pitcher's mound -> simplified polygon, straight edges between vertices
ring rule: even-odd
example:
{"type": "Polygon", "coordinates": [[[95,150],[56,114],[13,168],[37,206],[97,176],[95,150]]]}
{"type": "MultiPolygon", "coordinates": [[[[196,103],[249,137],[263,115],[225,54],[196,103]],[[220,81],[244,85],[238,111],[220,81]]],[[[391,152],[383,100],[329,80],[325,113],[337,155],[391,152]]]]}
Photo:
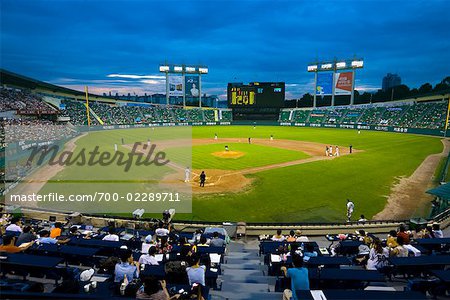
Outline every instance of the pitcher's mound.
{"type": "Polygon", "coordinates": [[[217,152],[214,152],[211,154],[217,157],[224,158],[238,158],[244,156],[245,154],[244,152],[236,151],[221,151],[217,152]]]}

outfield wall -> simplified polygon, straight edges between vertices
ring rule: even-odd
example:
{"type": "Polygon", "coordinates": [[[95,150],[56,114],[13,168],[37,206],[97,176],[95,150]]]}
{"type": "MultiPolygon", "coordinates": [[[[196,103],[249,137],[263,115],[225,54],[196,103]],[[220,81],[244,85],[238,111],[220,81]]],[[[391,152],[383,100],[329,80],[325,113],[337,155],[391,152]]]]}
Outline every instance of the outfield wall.
{"type": "MultiPolygon", "coordinates": [[[[388,132],[405,133],[438,136],[444,137],[445,131],[438,129],[411,128],[391,126],[368,125],[348,124],[322,124],[310,123],[288,122],[260,121],[234,121],[232,122],[163,122],[146,124],[118,125],[90,126],[92,127],[83,126],[83,131],[95,131],[108,130],[123,129],[142,128],[159,127],[182,126],[216,126],[225,125],[268,126],[280,126],[303,127],[328,128],[353,129],[358,130],[367,130],[388,132]]],[[[450,137],[450,132],[447,132],[446,137],[450,137]]]]}

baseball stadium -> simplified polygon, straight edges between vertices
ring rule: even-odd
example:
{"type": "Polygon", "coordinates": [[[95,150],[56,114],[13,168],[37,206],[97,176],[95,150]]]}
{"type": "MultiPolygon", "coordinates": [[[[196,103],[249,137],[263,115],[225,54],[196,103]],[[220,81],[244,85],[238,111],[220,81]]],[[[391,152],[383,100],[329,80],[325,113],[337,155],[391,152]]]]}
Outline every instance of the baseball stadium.
{"type": "MultiPolygon", "coordinates": [[[[445,299],[450,296],[450,172],[450,78],[447,73],[435,85],[423,82],[411,89],[390,73],[384,77],[382,90],[370,91],[364,86],[365,72],[376,72],[377,66],[370,59],[357,56],[329,59],[335,55],[329,52],[324,60],[311,58],[299,72],[308,77],[308,84],[293,83],[275,71],[261,81],[256,74],[247,84],[234,75],[218,88],[223,94],[214,96],[210,79],[219,63],[213,60],[207,64],[159,62],[150,67],[152,75],[125,75],[127,66],[106,77],[113,78],[116,93],[98,86],[107,81],[84,78],[74,86],[68,78],[58,81],[9,63],[0,65],[1,172],[0,221],[0,294],[2,299],[200,299],[445,299]],[[137,94],[129,80],[136,79],[159,88],[158,92],[137,94]],[[302,97],[292,97],[293,87],[307,91],[302,97]]],[[[64,70],[66,77],[78,76],[74,70],[64,70]]]]}

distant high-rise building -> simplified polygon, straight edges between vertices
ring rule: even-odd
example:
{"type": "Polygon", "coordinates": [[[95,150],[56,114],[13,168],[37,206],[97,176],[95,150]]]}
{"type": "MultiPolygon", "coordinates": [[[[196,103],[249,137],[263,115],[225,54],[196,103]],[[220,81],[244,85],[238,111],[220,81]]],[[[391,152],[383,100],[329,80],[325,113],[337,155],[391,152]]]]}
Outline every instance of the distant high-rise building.
{"type": "Polygon", "coordinates": [[[384,77],[383,76],[382,85],[382,90],[385,91],[396,86],[402,85],[401,84],[401,78],[397,74],[393,74],[389,73],[384,77]]]}

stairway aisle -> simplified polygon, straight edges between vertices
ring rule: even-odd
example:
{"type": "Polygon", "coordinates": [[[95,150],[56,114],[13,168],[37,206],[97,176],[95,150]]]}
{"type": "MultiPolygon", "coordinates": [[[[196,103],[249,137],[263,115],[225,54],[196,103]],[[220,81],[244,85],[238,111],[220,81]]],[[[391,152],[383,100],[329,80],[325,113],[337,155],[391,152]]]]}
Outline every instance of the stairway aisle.
{"type": "Polygon", "coordinates": [[[257,300],[272,299],[282,299],[282,294],[273,292],[276,278],[267,276],[267,266],[264,265],[262,257],[258,257],[259,249],[257,244],[252,245],[244,243],[240,241],[233,241],[227,246],[228,252],[222,265],[222,275],[218,277],[222,287],[220,291],[211,291],[211,300],[223,300],[228,299],[232,300],[253,299],[257,300]]]}

